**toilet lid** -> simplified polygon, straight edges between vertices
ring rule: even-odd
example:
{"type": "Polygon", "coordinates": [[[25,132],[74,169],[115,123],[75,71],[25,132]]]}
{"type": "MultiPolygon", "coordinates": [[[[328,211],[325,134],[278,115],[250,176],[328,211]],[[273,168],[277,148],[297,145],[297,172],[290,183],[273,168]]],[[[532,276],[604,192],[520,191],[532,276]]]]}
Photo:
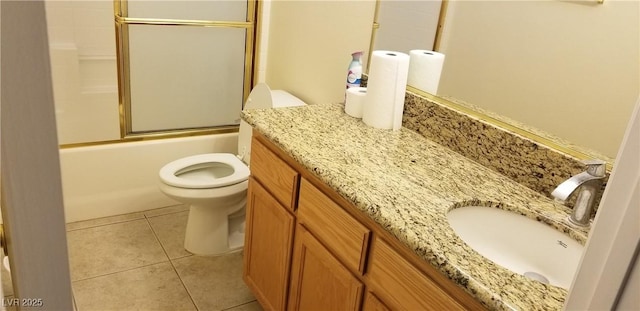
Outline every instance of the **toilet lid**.
{"type": "Polygon", "coordinates": [[[247,166],[234,155],[229,153],[212,153],[208,154],[200,154],[179,159],[169,163],[162,167],[159,173],[161,181],[170,186],[195,189],[214,188],[224,187],[242,182],[248,179],[249,175],[249,170],[247,166]]]}

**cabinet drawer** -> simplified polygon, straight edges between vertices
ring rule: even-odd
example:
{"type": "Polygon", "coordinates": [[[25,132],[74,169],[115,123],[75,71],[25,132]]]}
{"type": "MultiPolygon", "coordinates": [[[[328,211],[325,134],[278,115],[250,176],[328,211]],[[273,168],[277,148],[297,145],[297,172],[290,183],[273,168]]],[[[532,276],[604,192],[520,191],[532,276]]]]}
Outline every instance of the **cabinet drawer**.
{"type": "Polygon", "coordinates": [[[300,184],[300,194],[298,204],[298,221],[303,224],[352,271],[364,272],[364,263],[370,234],[370,230],[364,226],[323,193],[303,178],[300,184]]]}
{"type": "Polygon", "coordinates": [[[434,282],[400,255],[381,239],[376,238],[372,246],[367,273],[367,277],[372,288],[381,300],[391,309],[424,310],[466,310],[459,303],[445,292],[434,282]]]}
{"type": "Polygon", "coordinates": [[[250,168],[252,176],[261,182],[281,204],[290,210],[293,210],[295,206],[296,189],[298,182],[299,174],[280,158],[261,143],[254,138],[251,147],[251,159],[250,168]]]}

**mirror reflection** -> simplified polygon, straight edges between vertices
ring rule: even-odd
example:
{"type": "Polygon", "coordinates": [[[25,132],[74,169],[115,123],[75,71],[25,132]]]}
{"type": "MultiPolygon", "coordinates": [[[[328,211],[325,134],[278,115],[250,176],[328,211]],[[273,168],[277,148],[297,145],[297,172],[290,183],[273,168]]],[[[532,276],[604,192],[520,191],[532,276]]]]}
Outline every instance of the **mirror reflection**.
{"type": "MultiPolygon", "coordinates": [[[[510,119],[519,124],[538,129],[574,144],[591,149],[610,157],[615,157],[634,104],[640,93],[640,54],[639,1],[605,1],[602,5],[595,1],[448,1],[438,50],[446,55],[437,95],[458,102],[466,103],[510,119]]],[[[412,1],[382,1],[380,7],[379,17],[396,13],[396,20],[403,16],[400,10],[389,10],[388,6],[397,3],[402,7],[414,5],[412,1]]],[[[414,36],[415,42],[411,49],[425,49],[422,37],[414,36]]],[[[386,44],[385,36],[377,35],[375,47],[386,44]]],[[[396,44],[385,49],[406,50],[406,46],[396,44]]],[[[380,34],[387,27],[380,19],[380,34]]],[[[398,30],[404,34],[411,34],[410,28],[398,30]]],[[[427,26],[434,30],[438,23],[432,22],[427,26]]]]}
{"type": "Polygon", "coordinates": [[[377,20],[378,24],[382,26],[376,31],[373,50],[386,50],[399,51],[408,54],[410,50],[417,49],[431,50],[434,46],[442,0],[424,1],[399,1],[381,0],[379,4],[377,20]]]}

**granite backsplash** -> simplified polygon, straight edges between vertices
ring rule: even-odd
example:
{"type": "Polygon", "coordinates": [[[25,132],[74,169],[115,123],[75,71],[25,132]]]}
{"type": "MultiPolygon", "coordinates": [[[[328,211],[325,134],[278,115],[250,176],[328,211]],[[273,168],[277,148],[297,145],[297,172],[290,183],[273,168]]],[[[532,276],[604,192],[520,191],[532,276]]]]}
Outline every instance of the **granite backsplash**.
{"type": "Polygon", "coordinates": [[[447,147],[528,187],[547,196],[563,181],[585,170],[585,166],[581,160],[562,153],[535,142],[528,138],[505,130],[427,99],[417,94],[408,91],[405,98],[403,121],[403,126],[417,132],[427,138],[447,147]]]}
{"type": "MultiPolygon", "coordinates": [[[[586,167],[582,160],[541,144],[521,135],[499,127],[431,100],[419,94],[406,91],[403,119],[403,126],[462,155],[498,172],[527,187],[544,195],[550,197],[550,193],[561,183],[572,176],[584,171],[586,167]]],[[[568,204],[571,207],[576,195],[572,195],[568,204]]],[[[362,85],[366,86],[367,80],[365,75],[362,85]]],[[[603,185],[603,190],[609,175],[607,171],[607,176],[603,185]]]]}

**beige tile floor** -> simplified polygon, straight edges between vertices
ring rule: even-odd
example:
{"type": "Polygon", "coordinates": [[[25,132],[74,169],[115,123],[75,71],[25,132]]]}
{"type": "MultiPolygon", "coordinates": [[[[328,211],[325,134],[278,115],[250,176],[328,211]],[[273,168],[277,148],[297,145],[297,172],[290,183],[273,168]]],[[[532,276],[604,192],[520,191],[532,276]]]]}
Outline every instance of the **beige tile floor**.
{"type": "Polygon", "coordinates": [[[242,280],[242,253],[216,257],[193,256],[182,248],[188,212],[185,206],[178,206],[67,224],[67,234],[73,293],[77,311],[98,310],[227,310],[242,311],[262,310],[242,280]]]}

